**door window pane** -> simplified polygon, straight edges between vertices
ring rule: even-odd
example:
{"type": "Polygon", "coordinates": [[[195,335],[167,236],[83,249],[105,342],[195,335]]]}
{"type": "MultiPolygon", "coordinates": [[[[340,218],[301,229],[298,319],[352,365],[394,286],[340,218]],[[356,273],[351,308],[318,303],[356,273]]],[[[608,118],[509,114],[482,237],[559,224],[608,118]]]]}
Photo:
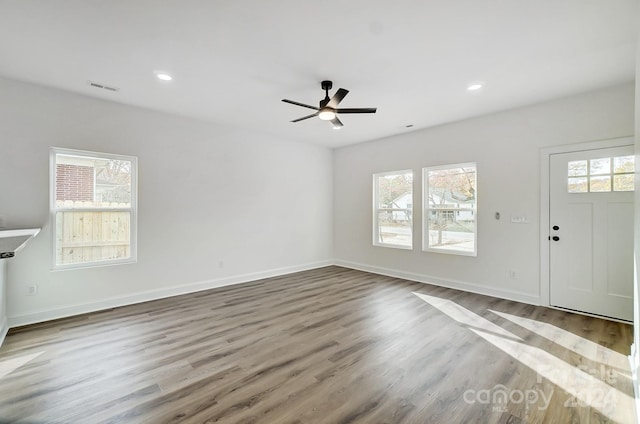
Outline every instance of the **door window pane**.
{"type": "Polygon", "coordinates": [[[568,175],[569,177],[574,176],[586,176],[587,174],[587,161],[585,160],[582,160],[578,161],[570,161],[568,164],[568,175]]]}
{"type": "Polygon", "coordinates": [[[624,174],[622,175],[614,175],[613,180],[614,187],[614,191],[634,191],[634,174],[624,174]]]}
{"type": "Polygon", "coordinates": [[[611,192],[611,176],[607,175],[608,176],[597,176],[591,177],[590,182],[590,192],[611,192]]]}
{"type": "Polygon", "coordinates": [[[619,173],[635,173],[634,156],[622,156],[620,157],[614,157],[614,173],[618,174],[619,173]]]}
{"type": "Polygon", "coordinates": [[[568,193],[583,193],[588,192],[588,186],[587,181],[588,181],[587,177],[579,177],[575,178],[568,178],[568,193]]]}
{"type": "Polygon", "coordinates": [[[590,160],[590,175],[602,175],[611,173],[611,158],[601,158],[599,159],[594,159],[590,160]]]}

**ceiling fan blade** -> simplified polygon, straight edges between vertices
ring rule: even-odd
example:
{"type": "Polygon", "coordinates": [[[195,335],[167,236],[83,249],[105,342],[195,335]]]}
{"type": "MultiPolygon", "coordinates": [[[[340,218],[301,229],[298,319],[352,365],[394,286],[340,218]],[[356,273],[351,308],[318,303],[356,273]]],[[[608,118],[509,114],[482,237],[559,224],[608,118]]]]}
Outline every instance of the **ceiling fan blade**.
{"type": "Polygon", "coordinates": [[[368,113],[376,113],[377,109],[378,108],[342,108],[340,109],[336,109],[336,113],[345,114],[349,114],[368,113]]]}
{"type": "Polygon", "coordinates": [[[338,105],[344,98],[349,92],[348,90],[341,88],[337,90],[337,91],[331,99],[327,104],[326,106],[335,109],[338,105]]]}
{"type": "Polygon", "coordinates": [[[293,123],[308,119],[314,117],[318,115],[318,113],[315,113],[290,121],[291,122],[293,123]]]}
{"type": "Polygon", "coordinates": [[[286,99],[282,99],[283,102],[299,106],[309,108],[315,110],[319,110],[319,108],[317,107],[305,104],[290,100],[286,99]]]}
{"type": "Polygon", "coordinates": [[[334,129],[337,129],[343,127],[344,125],[339,119],[336,115],[336,117],[330,121],[333,125],[334,129]]]}

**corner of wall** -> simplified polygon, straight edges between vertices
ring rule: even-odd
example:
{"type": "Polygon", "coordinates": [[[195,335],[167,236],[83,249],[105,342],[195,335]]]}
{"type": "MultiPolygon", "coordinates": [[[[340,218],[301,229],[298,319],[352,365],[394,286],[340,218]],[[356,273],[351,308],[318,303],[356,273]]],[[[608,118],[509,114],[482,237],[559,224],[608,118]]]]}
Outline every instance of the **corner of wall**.
{"type": "Polygon", "coordinates": [[[8,331],[7,305],[6,298],[6,281],[5,260],[0,259],[0,348],[4,341],[8,331]]]}
{"type": "MultiPolygon", "coordinates": [[[[640,423],[640,318],[640,215],[637,213],[640,208],[640,190],[635,190],[635,202],[636,214],[634,236],[635,240],[634,265],[634,341],[631,350],[630,362],[635,393],[636,407],[636,421],[640,423]]],[[[638,42],[636,45],[636,67],[635,90],[635,143],[636,163],[640,163],[640,31],[638,31],[638,42]]],[[[636,167],[636,172],[635,179],[636,187],[640,187],[640,173],[636,167]]],[[[640,12],[636,18],[640,25],[640,12]]]]}
{"type": "Polygon", "coordinates": [[[1,348],[3,344],[9,329],[8,324],[8,320],[6,316],[0,318],[0,346],[1,348]]]}
{"type": "Polygon", "coordinates": [[[638,378],[640,377],[640,354],[637,342],[631,345],[631,355],[629,356],[630,364],[632,375],[632,379],[634,387],[635,397],[636,417],[636,421],[640,424],[640,383],[638,378]]]}

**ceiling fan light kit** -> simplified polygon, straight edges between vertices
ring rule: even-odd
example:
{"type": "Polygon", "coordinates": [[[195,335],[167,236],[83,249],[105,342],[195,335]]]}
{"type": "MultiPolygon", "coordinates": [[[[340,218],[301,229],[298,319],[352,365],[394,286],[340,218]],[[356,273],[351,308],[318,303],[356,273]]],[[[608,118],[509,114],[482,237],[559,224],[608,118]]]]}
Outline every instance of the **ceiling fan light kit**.
{"type": "Polygon", "coordinates": [[[328,108],[324,108],[319,111],[318,115],[319,119],[327,121],[329,121],[335,118],[336,114],[332,109],[328,108]]]}
{"type": "Polygon", "coordinates": [[[319,102],[319,107],[317,107],[294,101],[286,99],[282,99],[283,102],[315,110],[315,113],[290,121],[294,123],[317,116],[320,120],[330,121],[335,129],[341,128],[343,124],[338,117],[339,114],[350,114],[375,113],[378,108],[338,108],[339,104],[349,92],[348,90],[341,88],[337,90],[333,97],[329,98],[329,91],[333,85],[332,81],[326,80],[321,82],[321,87],[325,92],[325,98],[319,102]]]}

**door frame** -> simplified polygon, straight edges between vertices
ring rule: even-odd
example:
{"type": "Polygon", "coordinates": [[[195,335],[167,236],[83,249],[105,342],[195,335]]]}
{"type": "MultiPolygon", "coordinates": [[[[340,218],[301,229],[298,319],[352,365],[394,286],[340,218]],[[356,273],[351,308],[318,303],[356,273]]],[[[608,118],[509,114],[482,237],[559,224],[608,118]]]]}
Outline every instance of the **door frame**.
{"type": "MultiPolygon", "coordinates": [[[[622,137],[602,140],[547,147],[540,149],[540,226],[539,230],[540,262],[540,305],[556,309],[563,309],[550,305],[550,266],[549,262],[550,248],[549,244],[550,212],[550,163],[551,155],[556,154],[615,147],[634,146],[634,140],[633,136],[622,137]]],[[[595,316],[586,312],[581,314],[595,316]]]]}

